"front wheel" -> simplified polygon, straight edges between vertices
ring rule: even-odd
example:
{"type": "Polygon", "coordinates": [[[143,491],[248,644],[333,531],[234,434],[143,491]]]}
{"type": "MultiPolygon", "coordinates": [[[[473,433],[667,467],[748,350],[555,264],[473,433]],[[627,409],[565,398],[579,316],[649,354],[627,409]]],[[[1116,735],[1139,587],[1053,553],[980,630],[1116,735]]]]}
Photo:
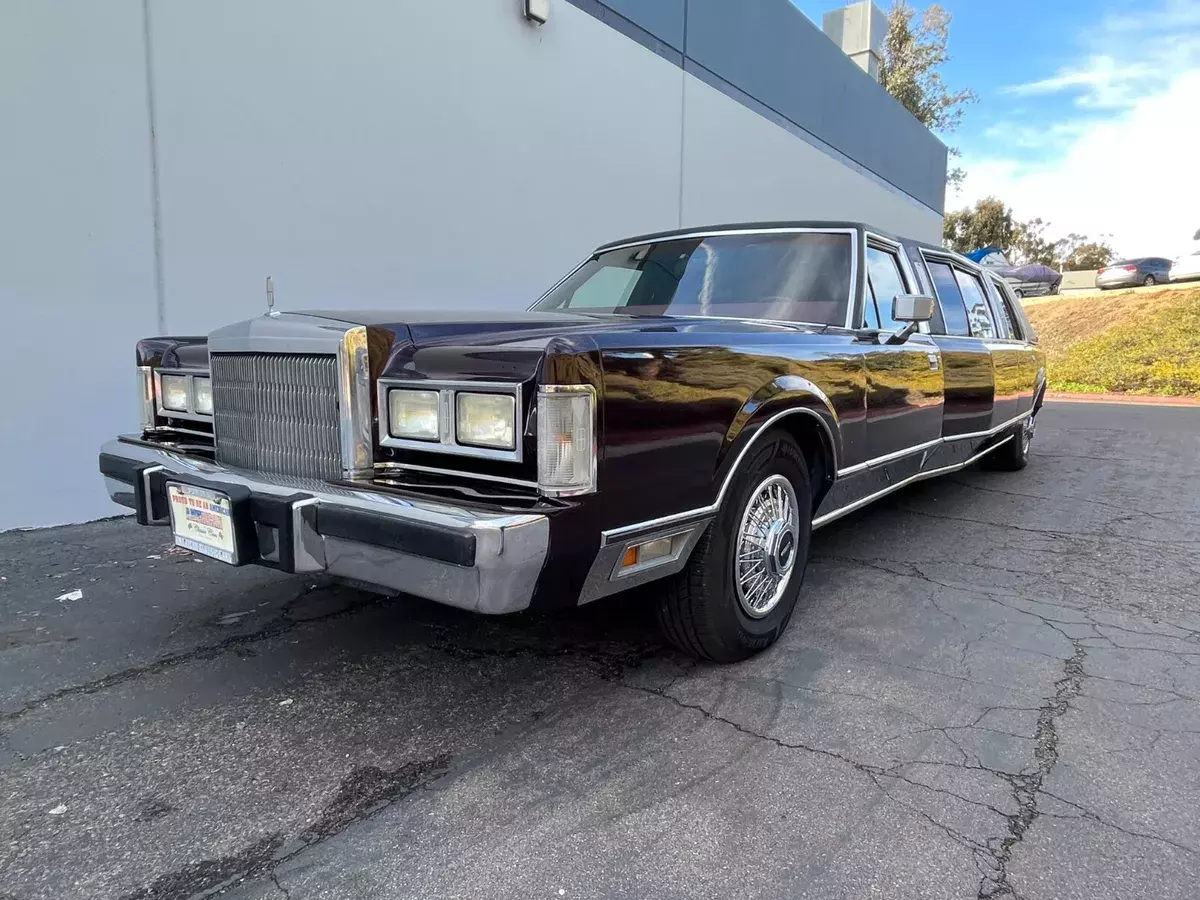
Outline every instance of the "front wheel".
{"type": "Polygon", "coordinates": [[[767,648],[776,641],[790,622],[806,569],[811,529],[811,491],[805,459],[793,440],[781,431],[763,437],[763,443],[737,474],[717,515],[698,543],[685,568],[669,582],[656,610],[664,637],[685,653],[714,662],[737,662],[767,648]]]}

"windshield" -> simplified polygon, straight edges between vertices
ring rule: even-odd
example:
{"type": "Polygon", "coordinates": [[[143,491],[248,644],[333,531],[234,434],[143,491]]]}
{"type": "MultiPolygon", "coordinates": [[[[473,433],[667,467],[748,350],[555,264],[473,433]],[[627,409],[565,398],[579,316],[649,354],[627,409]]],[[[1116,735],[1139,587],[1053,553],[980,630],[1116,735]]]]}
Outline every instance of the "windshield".
{"type": "Polygon", "coordinates": [[[844,326],[851,291],[851,236],[847,233],[787,233],[783,234],[754,234],[670,240],[602,253],[585,264],[534,306],[538,310],[570,310],[638,316],[687,315],[757,318],[844,326]]]}

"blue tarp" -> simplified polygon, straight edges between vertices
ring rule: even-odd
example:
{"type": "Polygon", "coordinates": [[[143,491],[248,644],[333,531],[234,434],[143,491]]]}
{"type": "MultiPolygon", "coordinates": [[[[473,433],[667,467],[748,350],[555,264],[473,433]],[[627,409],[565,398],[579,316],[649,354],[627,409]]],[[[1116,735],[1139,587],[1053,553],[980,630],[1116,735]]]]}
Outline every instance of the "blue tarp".
{"type": "Polygon", "coordinates": [[[992,246],[978,249],[969,253],[965,254],[967,258],[978,264],[987,254],[995,251],[1003,253],[1003,248],[992,246]]]}

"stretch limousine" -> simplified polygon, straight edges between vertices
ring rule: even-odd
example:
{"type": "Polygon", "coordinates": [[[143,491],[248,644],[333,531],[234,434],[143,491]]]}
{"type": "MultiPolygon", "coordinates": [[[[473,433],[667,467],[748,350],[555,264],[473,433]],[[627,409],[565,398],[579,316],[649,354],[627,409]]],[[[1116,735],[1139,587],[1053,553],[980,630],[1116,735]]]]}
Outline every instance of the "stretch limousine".
{"type": "Polygon", "coordinates": [[[603,245],[527,310],[476,313],[416,310],[275,312],[197,337],[154,337],[137,342],[142,430],[106,442],[98,461],[112,499],[135,510],[139,524],[170,526],[177,544],[232,565],[257,564],[295,573],[317,572],[490,614],[588,603],[650,581],[664,635],[685,652],[716,661],[735,661],[771,645],[786,627],[801,588],[812,530],[915,481],[981,462],[1010,471],[1025,467],[1046,383],[1045,358],[1017,299],[1002,279],[958,255],[854,223],[806,222],[732,225],[645,235],[603,245]]]}

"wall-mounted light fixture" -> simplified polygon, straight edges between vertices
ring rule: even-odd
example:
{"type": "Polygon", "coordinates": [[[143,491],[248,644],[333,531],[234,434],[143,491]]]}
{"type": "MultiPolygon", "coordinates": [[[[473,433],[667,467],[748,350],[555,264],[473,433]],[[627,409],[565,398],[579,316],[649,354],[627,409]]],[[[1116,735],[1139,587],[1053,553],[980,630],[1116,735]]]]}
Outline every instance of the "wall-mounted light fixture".
{"type": "Polygon", "coordinates": [[[550,8],[550,0],[523,0],[524,10],[524,16],[529,20],[537,24],[545,24],[548,20],[550,8]]]}

